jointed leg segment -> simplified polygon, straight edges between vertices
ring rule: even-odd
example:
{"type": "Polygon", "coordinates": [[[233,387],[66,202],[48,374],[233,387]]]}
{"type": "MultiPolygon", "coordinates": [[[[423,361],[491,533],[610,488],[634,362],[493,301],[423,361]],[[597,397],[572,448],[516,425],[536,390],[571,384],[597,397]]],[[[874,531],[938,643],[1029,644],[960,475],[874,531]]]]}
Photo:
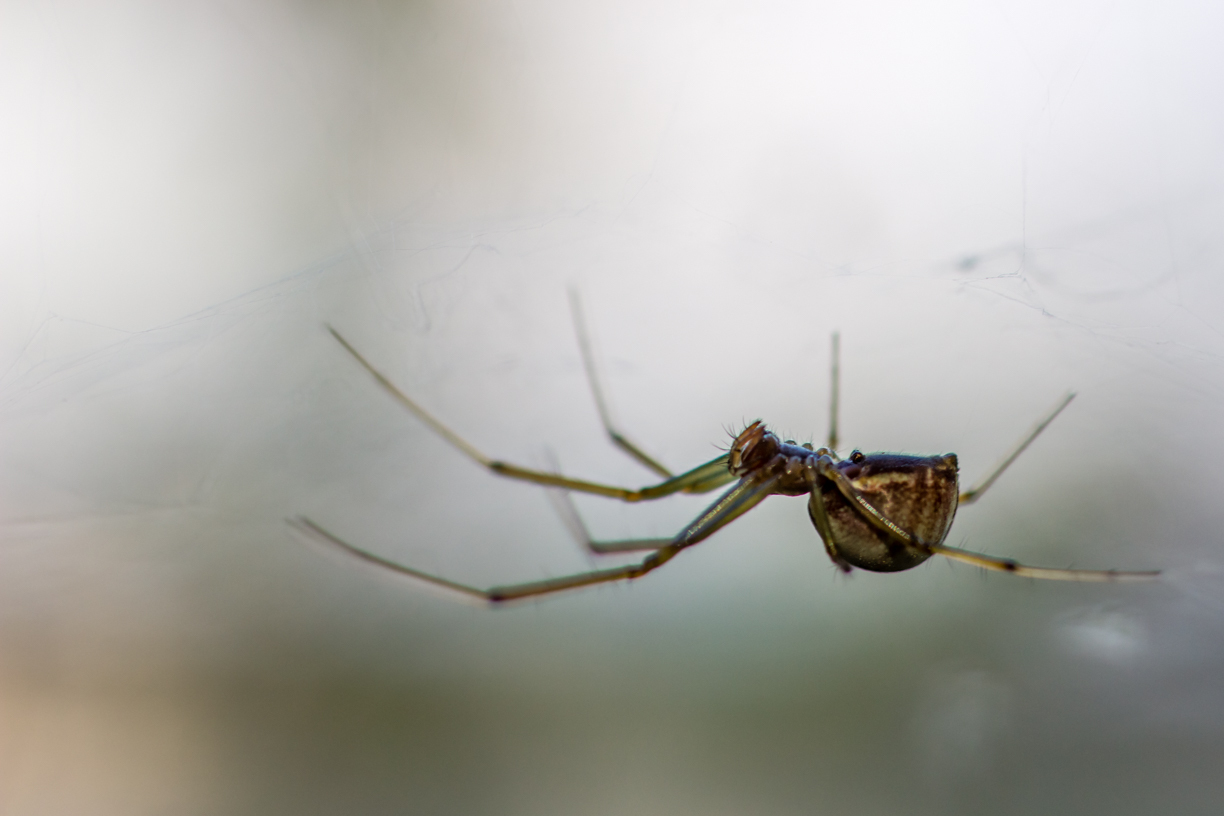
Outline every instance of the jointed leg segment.
{"type": "Polygon", "coordinates": [[[777,482],[777,478],[759,479],[743,479],[675,537],[667,541],[639,563],[534,582],[496,587],[486,590],[452,581],[399,564],[354,546],[328,531],[306,517],[300,517],[289,522],[292,526],[361,559],[401,574],[474,597],[499,602],[541,595],[578,587],[640,577],[663,565],[681,551],[702,541],[759,503],[771,493],[777,482]]]}
{"type": "Polygon", "coordinates": [[[831,348],[830,402],[829,425],[826,446],[829,450],[835,452],[839,442],[838,428],[839,420],[839,412],[840,334],[836,331],[832,333],[831,348]]]}
{"type": "Polygon", "coordinates": [[[289,522],[296,528],[363,560],[398,573],[476,598],[493,602],[502,602],[606,582],[639,577],[655,569],[673,557],[678,549],[661,550],[650,555],[642,563],[534,582],[483,589],[445,579],[380,557],[352,545],[305,517],[300,517],[289,522]]]}
{"type": "Polygon", "coordinates": [[[1039,579],[1086,582],[1128,582],[1152,580],[1159,575],[1161,571],[1128,571],[1063,569],[1026,566],[1013,560],[993,557],[945,545],[925,545],[933,553],[990,570],[1005,572],[1019,576],[1039,579]]]}
{"type": "Polygon", "coordinates": [[[593,538],[568,492],[563,490],[549,490],[549,497],[562,521],[577,542],[591,552],[598,555],[659,550],[673,540],[669,538],[654,538],[611,540],[597,540],[593,538]]]}
{"type": "Polygon", "coordinates": [[[609,497],[628,502],[657,499],[679,492],[698,493],[708,492],[730,482],[734,478],[727,471],[725,454],[682,474],[671,477],[657,484],[636,490],[582,480],[519,466],[491,459],[449,428],[394,385],[391,381],[370,363],[333,327],[328,326],[330,333],[376,380],[392,396],[437,434],[478,464],[498,475],[542,485],[609,497]]]}
{"type": "Polygon", "coordinates": [[[962,493],[959,498],[959,504],[970,504],[978,499],[1040,434],[1070,403],[1077,394],[1069,392],[1060,401],[1046,416],[1042,418],[1018,444],[1006,455],[994,469],[967,490],[962,493]]]}
{"type": "Polygon", "coordinates": [[[592,347],[585,322],[579,295],[575,289],[569,289],[571,310],[585,371],[601,421],[611,441],[634,459],[664,478],[669,478],[673,475],[671,471],[645,452],[637,445],[628,439],[613,423],[594,360],[592,347]]]}

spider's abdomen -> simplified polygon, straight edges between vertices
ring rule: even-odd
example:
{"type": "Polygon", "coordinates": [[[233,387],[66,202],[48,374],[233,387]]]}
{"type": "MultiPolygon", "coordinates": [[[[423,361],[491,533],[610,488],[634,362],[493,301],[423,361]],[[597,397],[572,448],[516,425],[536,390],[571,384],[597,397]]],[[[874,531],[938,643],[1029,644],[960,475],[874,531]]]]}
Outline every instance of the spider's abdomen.
{"type": "MultiPolygon", "coordinates": [[[[958,468],[955,454],[922,457],[897,454],[876,453],[837,463],[838,467],[868,502],[899,527],[928,544],[941,544],[950,529],[958,504],[958,468]]],[[[864,511],[847,501],[831,481],[822,485],[821,495],[833,540],[824,542],[834,560],[869,571],[891,572],[909,569],[928,559],[931,553],[898,542],[875,527],[864,516],[864,511]]]]}

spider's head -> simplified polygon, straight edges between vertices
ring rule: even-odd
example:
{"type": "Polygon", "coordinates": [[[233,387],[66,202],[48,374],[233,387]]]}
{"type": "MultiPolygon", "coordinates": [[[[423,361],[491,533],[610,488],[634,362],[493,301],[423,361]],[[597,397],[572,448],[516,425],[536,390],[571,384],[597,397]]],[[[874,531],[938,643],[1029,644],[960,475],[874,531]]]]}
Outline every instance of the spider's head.
{"type": "Polygon", "coordinates": [[[781,444],[777,437],[759,420],[749,425],[734,440],[729,451],[728,468],[734,476],[741,477],[769,462],[779,451],[781,444]]]}

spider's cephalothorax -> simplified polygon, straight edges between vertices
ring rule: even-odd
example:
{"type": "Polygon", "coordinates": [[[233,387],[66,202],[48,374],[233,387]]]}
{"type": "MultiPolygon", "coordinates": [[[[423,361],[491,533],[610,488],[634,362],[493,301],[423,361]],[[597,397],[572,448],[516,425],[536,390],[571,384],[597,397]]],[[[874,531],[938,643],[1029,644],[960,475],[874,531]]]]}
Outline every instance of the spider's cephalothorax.
{"type": "Polygon", "coordinates": [[[783,442],[759,420],[747,426],[733,441],[727,457],[727,468],[731,475],[737,478],[744,478],[750,475],[777,475],[778,481],[771,493],[792,496],[804,495],[810,491],[809,473],[818,463],[821,456],[830,454],[827,448],[814,449],[809,445],[798,445],[792,441],[783,442]]]}

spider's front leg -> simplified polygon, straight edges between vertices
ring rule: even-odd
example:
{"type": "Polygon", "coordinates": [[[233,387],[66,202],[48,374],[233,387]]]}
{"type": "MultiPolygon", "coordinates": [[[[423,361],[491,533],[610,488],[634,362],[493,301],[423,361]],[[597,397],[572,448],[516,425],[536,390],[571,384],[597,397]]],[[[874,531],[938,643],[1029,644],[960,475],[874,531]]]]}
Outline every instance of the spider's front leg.
{"type": "Polygon", "coordinates": [[[386,391],[438,435],[473,461],[497,475],[540,485],[613,498],[628,502],[652,500],[682,492],[705,493],[735,480],[726,469],[727,456],[723,455],[677,476],[670,477],[659,483],[637,490],[572,478],[558,474],[527,468],[490,458],[444,424],[402,391],[358,352],[338,331],[328,325],[330,333],[375,379],[386,391]]]}
{"type": "Polygon", "coordinates": [[[397,563],[350,544],[306,517],[290,520],[289,524],[295,528],[361,559],[385,569],[477,598],[496,603],[547,594],[564,590],[608,582],[638,578],[660,567],[681,551],[702,541],[754,507],[772,493],[778,482],[778,476],[771,474],[765,476],[744,478],[678,534],[637,564],[587,572],[541,581],[509,585],[483,589],[456,582],[397,563]]]}

